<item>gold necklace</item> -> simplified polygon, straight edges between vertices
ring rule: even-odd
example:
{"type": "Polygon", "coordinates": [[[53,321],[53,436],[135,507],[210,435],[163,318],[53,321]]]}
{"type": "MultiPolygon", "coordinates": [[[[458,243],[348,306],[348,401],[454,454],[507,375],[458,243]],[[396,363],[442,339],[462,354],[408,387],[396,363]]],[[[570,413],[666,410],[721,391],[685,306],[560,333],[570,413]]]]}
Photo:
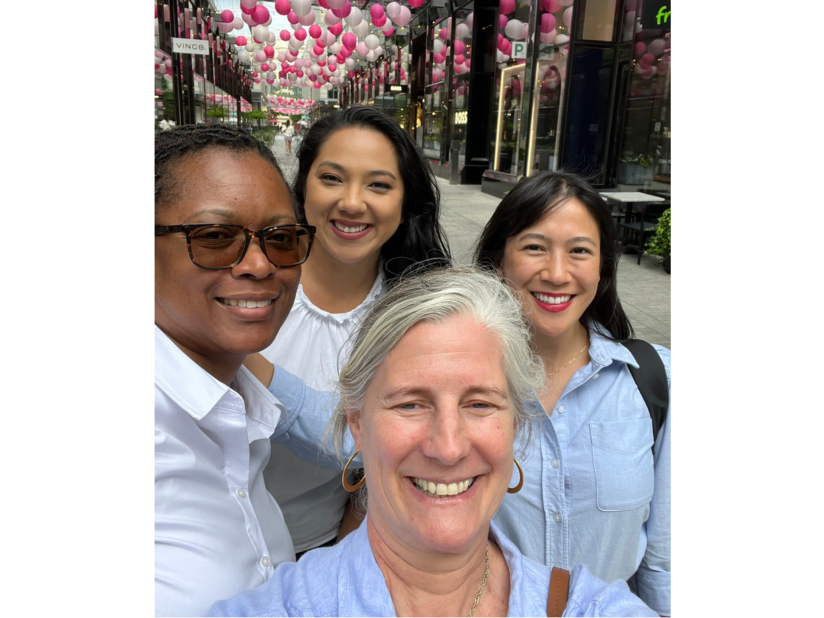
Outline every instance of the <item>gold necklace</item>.
{"type": "Polygon", "coordinates": [[[472,618],[474,612],[480,600],[488,578],[489,572],[488,545],[487,543],[485,554],[485,569],[483,577],[480,585],[477,592],[472,606],[468,614],[468,618],[472,618]]]}
{"type": "Polygon", "coordinates": [[[554,371],[547,374],[547,376],[553,376],[558,373],[564,369],[576,360],[584,351],[589,345],[589,341],[570,361],[560,368],[554,371]]]}

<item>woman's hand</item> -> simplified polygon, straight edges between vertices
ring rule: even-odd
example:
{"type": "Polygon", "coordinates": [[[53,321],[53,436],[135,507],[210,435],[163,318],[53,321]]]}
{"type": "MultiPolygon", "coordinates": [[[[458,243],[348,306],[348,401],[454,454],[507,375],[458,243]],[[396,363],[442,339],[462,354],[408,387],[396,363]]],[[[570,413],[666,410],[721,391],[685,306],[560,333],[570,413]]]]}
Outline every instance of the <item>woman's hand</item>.
{"type": "Polygon", "coordinates": [[[274,373],[274,365],[259,353],[254,353],[246,357],[243,363],[246,368],[263,384],[268,388],[271,383],[274,373]]]}

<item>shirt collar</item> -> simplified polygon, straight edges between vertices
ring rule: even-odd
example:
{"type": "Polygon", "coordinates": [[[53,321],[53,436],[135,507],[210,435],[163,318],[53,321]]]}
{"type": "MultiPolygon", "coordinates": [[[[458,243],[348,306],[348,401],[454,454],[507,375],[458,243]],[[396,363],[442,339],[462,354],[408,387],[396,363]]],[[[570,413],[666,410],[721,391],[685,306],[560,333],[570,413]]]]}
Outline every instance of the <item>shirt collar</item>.
{"type": "MultiPolygon", "coordinates": [[[[155,384],[180,407],[196,420],[200,420],[208,414],[228,392],[232,389],[208,373],[183,352],[165,333],[155,325],[155,384]]],[[[246,415],[259,423],[249,427],[250,440],[261,437],[270,437],[281,415],[285,410],[281,403],[242,365],[232,384],[234,389],[245,402],[246,415]]]]}
{"type": "Polygon", "coordinates": [[[189,357],[155,324],[155,384],[179,406],[197,420],[201,420],[229,390],[229,386],[221,382],[209,374],[189,357]]]}
{"type": "Polygon", "coordinates": [[[639,366],[636,360],[629,350],[620,343],[611,340],[604,336],[601,332],[607,332],[605,328],[599,326],[590,330],[590,345],[589,354],[594,364],[604,367],[610,365],[614,361],[625,363],[637,368],[639,366]]]}

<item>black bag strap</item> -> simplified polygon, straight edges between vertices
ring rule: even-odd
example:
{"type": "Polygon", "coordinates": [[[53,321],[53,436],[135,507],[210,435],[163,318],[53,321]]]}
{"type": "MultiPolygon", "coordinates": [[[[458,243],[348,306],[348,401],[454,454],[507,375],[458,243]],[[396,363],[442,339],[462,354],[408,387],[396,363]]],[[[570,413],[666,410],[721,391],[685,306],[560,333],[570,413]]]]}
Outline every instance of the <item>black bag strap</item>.
{"type": "Polygon", "coordinates": [[[654,347],[646,341],[635,339],[630,339],[622,343],[631,353],[638,363],[638,368],[627,365],[643,399],[647,406],[652,421],[653,437],[653,452],[659,431],[666,419],[669,402],[669,393],[666,372],[663,362],[654,347]]]}

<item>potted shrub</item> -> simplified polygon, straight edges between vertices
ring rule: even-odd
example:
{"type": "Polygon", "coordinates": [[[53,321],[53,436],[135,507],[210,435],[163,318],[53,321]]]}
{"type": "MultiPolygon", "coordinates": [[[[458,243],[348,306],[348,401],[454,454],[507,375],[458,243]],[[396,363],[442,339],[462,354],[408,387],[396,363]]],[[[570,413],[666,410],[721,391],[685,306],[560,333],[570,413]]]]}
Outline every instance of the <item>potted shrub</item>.
{"type": "Polygon", "coordinates": [[[671,209],[667,209],[660,218],[655,233],[646,246],[648,253],[652,255],[658,255],[663,257],[662,265],[665,271],[670,275],[671,245],[671,209]]]}
{"type": "Polygon", "coordinates": [[[643,185],[651,182],[653,178],[653,168],[651,159],[644,154],[635,156],[625,156],[620,158],[617,169],[617,182],[624,184],[637,185],[643,185]]]}

